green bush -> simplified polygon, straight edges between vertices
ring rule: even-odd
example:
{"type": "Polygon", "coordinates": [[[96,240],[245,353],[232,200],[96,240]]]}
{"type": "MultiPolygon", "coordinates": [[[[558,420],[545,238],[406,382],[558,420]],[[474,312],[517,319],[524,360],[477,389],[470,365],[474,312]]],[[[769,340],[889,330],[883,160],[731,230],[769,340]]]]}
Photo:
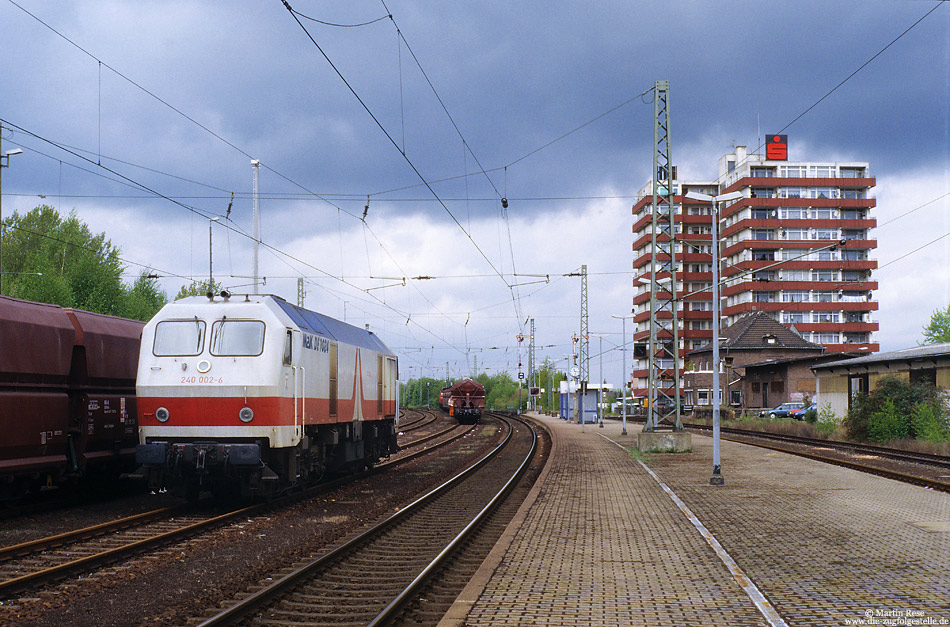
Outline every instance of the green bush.
{"type": "Polygon", "coordinates": [[[950,440],[950,428],[948,428],[947,416],[940,403],[931,401],[917,404],[913,409],[910,422],[916,438],[936,443],[943,442],[950,440]]]}
{"type": "Polygon", "coordinates": [[[817,431],[826,437],[834,434],[838,426],[838,420],[829,402],[822,406],[820,412],[816,412],[814,406],[810,408],[806,414],[806,419],[810,422],[814,422],[817,431]],[[815,411],[815,419],[809,420],[807,414],[815,411]]]}
{"type": "Polygon", "coordinates": [[[881,443],[885,443],[893,440],[907,438],[909,431],[909,423],[905,415],[901,413],[894,401],[889,398],[884,400],[880,409],[872,413],[868,420],[868,439],[881,443]]]}
{"type": "Polygon", "coordinates": [[[870,394],[857,394],[852,400],[852,404],[843,422],[849,437],[858,440],[870,440],[883,441],[879,438],[893,439],[892,434],[902,434],[893,437],[914,437],[915,433],[911,424],[910,418],[915,407],[922,403],[939,403],[939,396],[935,386],[924,384],[912,384],[896,376],[888,376],[881,379],[870,394]],[[892,404],[885,408],[886,403],[892,404]]]}
{"type": "Polygon", "coordinates": [[[818,421],[818,412],[815,406],[813,405],[808,407],[804,413],[803,417],[804,421],[814,424],[818,421]]]}

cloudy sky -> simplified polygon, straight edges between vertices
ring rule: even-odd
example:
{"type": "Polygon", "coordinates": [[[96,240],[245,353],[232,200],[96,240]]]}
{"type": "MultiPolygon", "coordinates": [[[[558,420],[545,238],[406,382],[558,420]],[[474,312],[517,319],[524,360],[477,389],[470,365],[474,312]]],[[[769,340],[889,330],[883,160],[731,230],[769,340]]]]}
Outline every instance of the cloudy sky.
{"type": "Polygon", "coordinates": [[[603,377],[614,384],[621,379],[620,320],[631,308],[631,207],[651,172],[653,120],[652,88],[656,80],[670,80],[672,156],[682,178],[715,179],[717,158],[741,144],[755,151],[766,133],[788,133],[791,160],[867,160],[875,178],[879,342],[883,351],[914,346],[933,311],[950,303],[950,7],[928,0],[865,0],[774,2],[674,0],[667,2],[344,2],[292,0],[293,15],[282,2],[49,2],[0,0],[3,151],[22,148],[3,172],[3,215],[45,203],[75,214],[120,247],[132,277],[144,267],[161,275],[161,287],[172,297],[185,282],[207,277],[209,218],[221,216],[213,227],[214,275],[239,292],[251,289],[252,159],[260,160],[262,290],[296,302],[298,277],[305,277],[306,306],[360,325],[368,323],[401,358],[402,376],[458,376],[479,370],[518,372],[518,334],[535,318],[537,354],[564,363],[580,321],[580,266],[588,267],[592,378],[598,379],[603,344],[603,377]]]}

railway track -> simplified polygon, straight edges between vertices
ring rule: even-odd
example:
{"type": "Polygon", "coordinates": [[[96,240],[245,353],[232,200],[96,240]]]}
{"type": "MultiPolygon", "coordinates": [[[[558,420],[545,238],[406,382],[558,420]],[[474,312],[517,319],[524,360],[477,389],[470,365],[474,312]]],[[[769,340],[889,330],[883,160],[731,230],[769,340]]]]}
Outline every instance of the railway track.
{"type": "Polygon", "coordinates": [[[185,513],[185,507],[172,507],[155,511],[0,549],[0,598],[73,574],[102,566],[160,546],[164,546],[244,515],[255,508],[250,507],[219,514],[185,513]]]}
{"type": "MultiPolygon", "coordinates": [[[[0,600],[82,572],[87,572],[150,550],[155,550],[246,516],[253,516],[342,486],[358,478],[380,473],[428,453],[467,434],[473,427],[447,422],[434,433],[424,434],[405,444],[404,450],[389,460],[368,471],[331,480],[281,499],[222,512],[202,513],[186,505],[167,507],[15,545],[0,548],[0,600]],[[432,444],[432,439],[440,439],[437,443],[432,444]]],[[[436,415],[428,424],[433,424],[439,419],[436,415]]]]}
{"type": "Polygon", "coordinates": [[[282,624],[290,622],[313,625],[389,625],[397,614],[414,601],[417,593],[479,529],[528,468],[537,447],[537,433],[526,422],[504,419],[508,432],[503,442],[468,469],[350,540],[314,559],[296,567],[200,623],[202,627],[238,624],[282,624]]]}
{"type": "MultiPolygon", "coordinates": [[[[942,456],[906,451],[871,445],[810,438],[731,428],[721,428],[722,439],[749,444],[776,451],[784,452],[873,474],[950,493],[950,459],[942,456]]],[[[686,428],[703,431],[711,431],[711,426],[698,424],[686,424],[686,428]]]]}

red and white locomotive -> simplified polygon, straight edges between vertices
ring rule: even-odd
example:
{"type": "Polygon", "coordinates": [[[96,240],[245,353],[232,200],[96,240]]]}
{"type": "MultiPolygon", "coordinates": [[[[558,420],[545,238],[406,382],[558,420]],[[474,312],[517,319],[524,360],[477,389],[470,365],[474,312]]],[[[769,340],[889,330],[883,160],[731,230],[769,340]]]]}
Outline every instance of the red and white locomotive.
{"type": "Polygon", "coordinates": [[[274,494],[282,488],[318,479],[326,470],[363,469],[396,452],[396,417],[398,413],[397,358],[374,333],[305,309],[270,295],[223,295],[219,297],[190,297],[168,304],[144,327],[137,379],[139,439],[136,456],[152,487],[182,488],[192,498],[203,488],[233,494],[238,488],[243,496],[274,494]]]}

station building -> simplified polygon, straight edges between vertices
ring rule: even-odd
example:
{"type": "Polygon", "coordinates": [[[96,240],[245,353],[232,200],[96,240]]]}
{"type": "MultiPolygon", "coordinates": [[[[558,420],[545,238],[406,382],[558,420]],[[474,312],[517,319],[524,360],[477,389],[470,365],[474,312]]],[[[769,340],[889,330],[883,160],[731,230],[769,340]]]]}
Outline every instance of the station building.
{"type": "MultiPolygon", "coordinates": [[[[743,197],[719,206],[721,317],[720,328],[728,327],[751,313],[764,312],[811,343],[824,347],[826,353],[872,354],[880,349],[873,336],[879,327],[874,315],[879,306],[873,295],[878,286],[872,275],[878,264],[872,254],[877,242],[872,239],[875,182],[867,162],[789,161],[786,135],[767,136],[764,154],[750,154],[741,145],[719,159],[717,180],[678,181],[674,167],[673,194],[674,248],[677,259],[676,309],[679,328],[681,367],[688,352],[708,346],[712,337],[712,204],[685,198],[690,190],[712,196],[738,191],[743,197]]],[[[640,191],[633,207],[634,342],[642,346],[650,339],[650,291],[653,201],[651,180],[640,191]]],[[[646,396],[648,389],[648,351],[635,351],[632,387],[636,396],[646,396]]],[[[672,386],[672,363],[660,363],[660,380],[672,386]]]]}

